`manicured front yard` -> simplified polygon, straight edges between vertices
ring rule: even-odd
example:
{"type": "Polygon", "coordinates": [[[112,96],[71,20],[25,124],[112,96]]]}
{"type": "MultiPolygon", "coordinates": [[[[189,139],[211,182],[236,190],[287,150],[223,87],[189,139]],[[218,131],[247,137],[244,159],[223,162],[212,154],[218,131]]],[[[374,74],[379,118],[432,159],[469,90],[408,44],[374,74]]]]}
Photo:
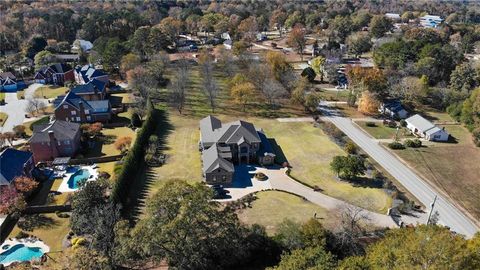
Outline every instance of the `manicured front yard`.
{"type": "Polygon", "coordinates": [[[446,125],[446,130],[456,138],[459,143],[435,143],[426,147],[416,149],[410,148],[403,150],[397,150],[393,151],[421,174],[428,181],[432,183],[466,209],[478,219],[480,219],[480,180],[478,172],[480,157],[480,149],[473,144],[470,133],[463,127],[459,125],[446,125]]]}
{"type": "Polygon", "coordinates": [[[327,210],[321,207],[294,195],[278,191],[264,191],[256,194],[257,198],[252,204],[252,208],[247,208],[239,211],[238,215],[240,220],[244,223],[250,225],[255,224],[259,224],[266,227],[267,233],[271,235],[275,233],[280,223],[286,219],[289,219],[298,222],[303,223],[314,217],[315,213],[317,213],[317,218],[321,219],[321,223],[326,227],[331,221],[331,215],[329,215],[327,210]]]}
{"type": "Polygon", "coordinates": [[[53,86],[49,85],[39,87],[35,92],[34,95],[39,98],[43,98],[44,97],[48,99],[53,98],[55,98],[60,95],[65,95],[66,91],[68,91],[68,88],[66,87],[53,86]]]}
{"type": "Polygon", "coordinates": [[[274,120],[259,120],[253,123],[259,128],[263,128],[269,138],[274,138],[282,150],[289,163],[292,167],[291,174],[294,178],[313,186],[318,185],[327,195],[338,198],[363,207],[376,212],[385,213],[388,207],[390,207],[392,199],[383,189],[369,187],[355,186],[350,183],[338,180],[330,169],[330,163],[335,155],[345,155],[345,152],[325,135],[321,129],[314,127],[311,123],[299,122],[281,123],[274,120]]]}

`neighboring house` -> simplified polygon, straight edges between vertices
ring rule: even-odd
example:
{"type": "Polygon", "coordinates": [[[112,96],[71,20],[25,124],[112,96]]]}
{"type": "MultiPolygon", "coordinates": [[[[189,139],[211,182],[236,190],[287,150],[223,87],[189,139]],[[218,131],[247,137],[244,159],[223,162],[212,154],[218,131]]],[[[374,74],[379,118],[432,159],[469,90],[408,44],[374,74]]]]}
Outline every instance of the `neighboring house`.
{"type": "Polygon", "coordinates": [[[74,74],[73,70],[69,65],[62,63],[58,63],[53,65],[46,67],[41,68],[35,75],[34,79],[36,83],[48,84],[59,85],[63,86],[65,82],[74,81],[74,74]]]}
{"type": "Polygon", "coordinates": [[[440,128],[421,116],[417,114],[406,119],[407,127],[412,133],[417,135],[430,141],[448,141],[449,135],[444,128],[440,128]]]}
{"type": "Polygon", "coordinates": [[[231,39],[227,39],[229,40],[225,40],[223,43],[224,47],[228,50],[231,50],[232,49],[232,45],[233,43],[231,39]]]}
{"type": "Polygon", "coordinates": [[[392,118],[396,118],[403,119],[407,118],[408,114],[408,113],[403,107],[401,103],[398,99],[392,99],[390,100],[386,100],[379,108],[379,112],[392,118]]]}
{"type": "Polygon", "coordinates": [[[263,131],[256,129],[253,124],[241,120],[232,122],[223,125],[220,120],[212,116],[207,116],[200,121],[200,133],[199,150],[202,151],[203,173],[205,179],[208,184],[227,184],[232,182],[234,170],[234,164],[248,164],[259,163],[263,165],[269,165],[273,164],[275,156],[272,152],[268,140],[262,140],[261,135],[264,136],[263,131]]]}
{"type": "Polygon", "coordinates": [[[394,13],[385,13],[385,17],[386,17],[391,20],[394,21],[400,21],[401,19],[401,18],[400,14],[394,13]]]}
{"type": "Polygon", "coordinates": [[[21,89],[25,88],[25,85],[23,81],[18,81],[16,77],[13,73],[9,72],[2,72],[4,73],[0,73],[0,91],[9,92],[14,92],[21,89]]]}
{"type": "Polygon", "coordinates": [[[420,23],[423,27],[430,28],[437,28],[443,21],[443,20],[440,16],[430,15],[426,15],[422,17],[420,17],[420,23]]]}
{"type": "Polygon", "coordinates": [[[78,84],[87,84],[87,83],[96,79],[103,82],[107,84],[109,82],[109,78],[108,74],[103,71],[104,70],[96,69],[93,65],[89,64],[91,65],[78,66],[75,68],[74,73],[75,82],[78,84]]]}
{"type": "Polygon", "coordinates": [[[60,96],[54,101],[55,113],[55,119],[60,120],[81,123],[104,122],[108,122],[111,118],[112,113],[111,109],[111,105],[109,100],[94,100],[90,101],[86,100],[72,92],[70,92],[64,96],[60,96]]]}
{"type": "Polygon", "coordinates": [[[84,99],[88,101],[100,100],[104,100],[106,97],[106,83],[102,81],[95,79],[93,79],[93,80],[85,84],[74,86],[70,91],[84,99]]]}
{"type": "Polygon", "coordinates": [[[0,154],[0,186],[10,185],[16,177],[21,176],[26,176],[31,177],[34,166],[33,156],[31,152],[17,150],[13,148],[8,148],[1,153],[0,154]]]}
{"type": "Polygon", "coordinates": [[[80,39],[78,39],[74,41],[71,49],[74,51],[78,51],[80,50],[84,52],[88,52],[93,48],[93,44],[89,41],[80,39]]]}
{"type": "Polygon", "coordinates": [[[41,124],[33,126],[33,134],[29,141],[30,148],[33,153],[34,160],[35,162],[50,161],[58,157],[72,157],[77,153],[80,148],[80,139],[81,135],[80,124],[59,120],[55,120],[54,122],[46,124],[41,124]]]}

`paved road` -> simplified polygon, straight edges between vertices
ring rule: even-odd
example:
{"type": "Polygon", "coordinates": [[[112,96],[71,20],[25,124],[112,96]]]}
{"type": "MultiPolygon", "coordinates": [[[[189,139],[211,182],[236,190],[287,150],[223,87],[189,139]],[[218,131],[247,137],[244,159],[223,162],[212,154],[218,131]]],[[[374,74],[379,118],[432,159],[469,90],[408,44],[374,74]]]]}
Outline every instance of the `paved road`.
{"type": "Polygon", "coordinates": [[[333,111],[322,106],[318,107],[323,110],[325,115],[322,119],[330,121],[334,124],[393,176],[412,194],[429,209],[434,199],[435,195],[439,196],[433,209],[439,213],[439,219],[441,224],[448,226],[453,230],[470,238],[480,229],[457,208],[450,203],[446,198],[434,191],[434,189],[425,182],[395,156],[376,142],[375,140],[361,130],[348,118],[339,116],[333,111]]]}
{"type": "MultiPolygon", "coordinates": [[[[6,105],[0,106],[0,112],[4,112],[4,113],[8,114],[8,118],[3,127],[4,128],[0,127],[0,132],[8,132],[12,131],[14,126],[23,124],[25,120],[25,114],[28,103],[28,99],[32,98],[34,94],[35,90],[44,85],[35,83],[31,85],[25,89],[25,99],[18,99],[16,93],[5,93],[5,99],[6,105]]],[[[39,99],[47,105],[48,101],[45,99],[39,99]]]]}

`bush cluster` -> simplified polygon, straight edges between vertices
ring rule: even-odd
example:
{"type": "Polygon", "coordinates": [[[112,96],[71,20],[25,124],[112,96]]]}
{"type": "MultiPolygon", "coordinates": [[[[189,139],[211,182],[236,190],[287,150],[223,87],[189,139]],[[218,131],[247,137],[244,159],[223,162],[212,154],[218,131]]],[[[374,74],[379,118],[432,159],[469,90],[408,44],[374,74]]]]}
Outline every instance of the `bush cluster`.
{"type": "Polygon", "coordinates": [[[388,146],[391,149],[397,150],[401,149],[405,149],[405,147],[402,143],[396,142],[391,142],[393,143],[389,143],[388,146]]]}
{"type": "Polygon", "coordinates": [[[418,148],[422,146],[422,142],[418,139],[412,139],[414,140],[407,139],[409,140],[405,140],[404,145],[407,147],[414,148],[418,148]]]}
{"type": "Polygon", "coordinates": [[[369,127],[376,127],[376,123],[372,122],[366,122],[366,126],[369,127]]]}

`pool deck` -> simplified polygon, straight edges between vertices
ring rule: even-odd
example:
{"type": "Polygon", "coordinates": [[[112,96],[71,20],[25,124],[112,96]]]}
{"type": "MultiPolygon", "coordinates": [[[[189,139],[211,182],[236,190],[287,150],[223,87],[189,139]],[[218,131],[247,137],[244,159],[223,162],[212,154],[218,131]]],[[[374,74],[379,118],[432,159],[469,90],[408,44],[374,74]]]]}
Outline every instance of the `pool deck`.
{"type": "MultiPolygon", "coordinates": [[[[22,244],[27,247],[36,248],[40,248],[44,254],[49,252],[50,251],[50,247],[46,245],[43,241],[33,238],[29,238],[19,239],[13,238],[11,239],[6,239],[4,243],[0,246],[0,255],[5,252],[9,250],[10,248],[16,246],[14,245],[22,244]],[[9,246],[9,248],[5,250],[4,251],[4,246],[9,246]]],[[[13,262],[4,263],[4,266],[8,266],[16,261],[11,261],[13,262]]]]}
{"type": "Polygon", "coordinates": [[[68,186],[68,182],[71,176],[77,172],[79,170],[83,169],[88,170],[91,176],[87,181],[87,182],[94,181],[99,178],[98,177],[98,172],[97,168],[93,168],[96,166],[78,166],[78,169],[73,171],[70,173],[65,173],[63,179],[63,180],[59,187],[57,191],[60,192],[74,192],[78,190],[76,189],[72,189],[68,186]]]}

